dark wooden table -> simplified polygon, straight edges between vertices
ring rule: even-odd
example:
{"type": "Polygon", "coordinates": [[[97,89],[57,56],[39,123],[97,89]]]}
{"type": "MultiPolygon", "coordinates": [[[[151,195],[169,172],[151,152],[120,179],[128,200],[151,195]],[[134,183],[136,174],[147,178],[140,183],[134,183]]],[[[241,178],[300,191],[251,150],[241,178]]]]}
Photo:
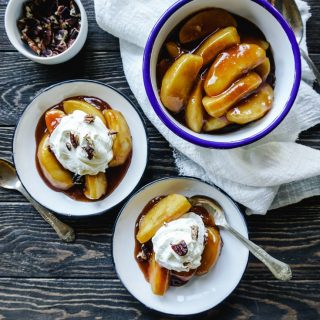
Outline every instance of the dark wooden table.
{"type": "MultiPolygon", "coordinates": [[[[53,231],[18,192],[0,191],[0,319],[169,319],[170,317],[152,312],[131,296],[119,281],[114,271],[111,255],[112,227],[121,206],[99,217],[77,220],[67,220],[77,231],[77,241],[72,244],[61,243],[53,231]]],[[[227,300],[209,312],[199,315],[198,319],[320,319],[320,197],[316,197],[292,206],[269,212],[266,216],[255,216],[247,217],[251,239],[274,255],[293,266],[293,281],[283,283],[275,280],[262,264],[252,257],[240,285],[227,300]]],[[[50,85],[64,80],[78,78],[95,79],[114,86],[135,101],[126,81],[122,68],[117,39],[99,29],[95,21],[92,0],[84,1],[89,21],[89,35],[85,47],[77,57],[64,65],[44,66],[31,62],[14,50],[6,36],[4,28],[4,14],[7,0],[0,0],[0,100],[0,157],[11,160],[14,127],[25,106],[42,89],[50,85]]],[[[160,177],[177,174],[171,148],[154,127],[148,122],[148,132],[151,150],[147,169],[141,185],[160,177]]],[[[312,8],[313,16],[308,25],[308,43],[311,56],[320,69],[320,0],[307,0],[312,8]]],[[[320,149],[320,125],[302,134],[299,139],[300,143],[320,149]]]]}

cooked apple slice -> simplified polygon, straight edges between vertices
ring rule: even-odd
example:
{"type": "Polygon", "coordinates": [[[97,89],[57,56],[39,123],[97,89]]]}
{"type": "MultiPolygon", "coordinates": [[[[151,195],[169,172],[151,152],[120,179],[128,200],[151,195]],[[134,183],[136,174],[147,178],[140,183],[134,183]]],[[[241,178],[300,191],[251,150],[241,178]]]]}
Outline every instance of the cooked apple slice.
{"type": "Polygon", "coordinates": [[[105,173],[101,172],[96,175],[86,175],[85,178],[85,184],[84,195],[89,199],[93,200],[97,200],[101,198],[102,196],[106,194],[107,190],[107,181],[105,173]]]}
{"type": "Polygon", "coordinates": [[[233,108],[227,112],[226,116],[229,121],[242,125],[257,120],[261,118],[271,109],[274,97],[274,93],[272,87],[268,84],[264,84],[257,93],[252,95],[242,102],[241,102],[233,108]]]}
{"type": "Polygon", "coordinates": [[[170,277],[170,273],[168,269],[162,267],[156,262],[155,258],[155,254],[152,254],[151,258],[150,258],[148,271],[149,281],[151,286],[152,292],[156,295],[158,295],[163,296],[169,287],[170,277]]]}
{"type": "Polygon", "coordinates": [[[49,136],[46,132],[42,138],[39,144],[38,148],[37,155],[41,169],[44,175],[51,185],[56,188],[62,190],[67,190],[73,186],[73,182],[71,173],[67,170],[63,168],[49,148],[49,136]]]}
{"type": "Polygon", "coordinates": [[[214,59],[219,53],[227,48],[240,43],[240,38],[236,28],[234,27],[228,27],[220,30],[213,34],[201,44],[201,46],[193,53],[203,57],[203,65],[206,65],[214,59]]]}
{"type": "Polygon", "coordinates": [[[186,103],[190,92],[201,68],[203,63],[202,57],[196,55],[190,54],[183,54],[172,64],[165,74],[162,80],[161,88],[160,93],[160,97],[163,104],[166,108],[173,112],[179,112],[186,103]]]}
{"type": "Polygon", "coordinates": [[[209,132],[218,130],[223,128],[230,124],[230,123],[225,116],[223,116],[219,118],[209,117],[205,123],[203,127],[203,129],[205,132],[209,132]]]}
{"type": "Polygon", "coordinates": [[[240,39],[244,43],[255,44],[259,46],[266,51],[268,50],[270,46],[268,42],[262,39],[255,37],[250,36],[246,36],[240,39]]]}
{"type": "Polygon", "coordinates": [[[220,94],[215,96],[209,97],[207,96],[203,98],[202,102],[204,107],[209,115],[216,118],[223,116],[230,108],[242,99],[251,94],[255,90],[259,87],[262,82],[261,78],[256,72],[251,72],[237,80],[226,90],[220,94]]]}
{"type": "Polygon", "coordinates": [[[46,126],[50,134],[51,134],[56,127],[60,122],[61,120],[65,115],[66,114],[62,111],[58,109],[52,109],[48,111],[47,111],[45,115],[45,120],[46,126]]]}
{"type": "Polygon", "coordinates": [[[107,127],[111,130],[116,133],[115,138],[113,144],[113,159],[109,162],[109,166],[113,167],[121,165],[126,161],[130,154],[132,150],[132,139],[130,130],[126,120],[120,111],[112,110],[109,109],[104,111],[103,113],[107,123],[107,127]]]}
{"type": "Polygon", "coordinates": [[[75,110],[79,110],[91,115],[99,117],[104,124],[106,125],[106,121],[104,117],[103,116],[102,112],[92,105],[84,101],[80,100],[65,100],[67,101],[63,101],[63,107],[66,114],[70,114],[74,112],[75,110]]]}
{"type": "Polygon", "coordinates": [[[184,285],[186,282],[190,281],[195,274],[196,273],[196,269],[191,269],[188,271],[183,272],[179,272],[172,270],[170,272],[170,282],[172,285],[177,287],[180,286],[184,285]]]}
{"type": "Polygon", "coordinates": [[[202,275],[207,273],[216,263],[219,257],[222,246],[222,241],[218,229],[212,227],[208,227],[207,230],[208,238],[204,250],[202,254],[201,263],[200,267],[197,268],[196,274],[198,275],[202,275]]]}
{"type": "Polygon", "coordinates": [[[271,68],[270,59],[268,58],[266,58],[260,65],[255,68],[255,71],[259,74],[262,79],[263,82],[267,81],[266,80],[269,75],[271,68]]]}
{"type": "Polygon", "coordinates": [[[226,10],[216,8],[208,10],[205,10],[198,13],[189,19],[182,27],[179,33],[179,41],[184,44],[190,42],[197,40],[208,35],[213,32],[225,27],[232,26],[236,27],[237,25],[236,21],[231,14],[226,11],[226,10]]]}
{"type": "Polygon", "coordinates": [[[265,60],[266,56],[266,52],[260,47],[254,44],[246,44],[242,43],[242,44],[231,47],[220,53],[211,66],[205,81],[204,87],[208,96],[217,96],[228,88],[238,79],[249,71],[255,68],[265,60]]]}
{"type": "Polygon", "coordinates": [[[188,127],[195,132],[200,133],[203,125],[204,115],[204,108],[202,104],[203,92],[203,80],[199,79],[196,85],[189,98],[189,100],[186,106],[185,111],[185,120],[188,127]]]}
{"type": "Polygon", "coordinates": [[[144,243],[151,239],[157,231],[165,222],[169,222],[173,220],[177,219],[187,212],[191,208],[191,204],[189,202],[186,197],[178,194],[171,194],[162,199],[151,209],[147,213],[140,222],[139,226],[139,230],[136,237],[140,243],[144,243]]]}
{"type": "Polygon", "coordinates": [[[181,48],[176,43],[172,41],[170,41],[166,43],[166,47],[167,51],[172,58],[177,58],[182,52],[181,53],[181,48]]]}

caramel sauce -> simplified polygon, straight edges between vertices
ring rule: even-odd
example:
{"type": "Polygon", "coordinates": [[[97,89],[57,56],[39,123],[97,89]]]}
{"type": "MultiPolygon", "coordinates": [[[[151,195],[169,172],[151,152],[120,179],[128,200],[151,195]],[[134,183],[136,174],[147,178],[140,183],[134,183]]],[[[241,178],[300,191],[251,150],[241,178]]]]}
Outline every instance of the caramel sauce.
{"type": "MultiPolygon", "coordinates": [[[[144,275],[145,279],[149,282],[148,267],[149,269],[149,261],[147,260],[143,261],[137,258],[137,256],[142,250],[142,246],[146,246],[146,251],[151,254],[153,252],[153,248],[152,239],[142,245],[137,239],[136,236],[139,230],[139,223],[144,216],[162,199],[166,197],[165,195],[154,198],[148,202],[139,215],[136,221],[135,226],[134,232],[135,246],[134,255],[135,259],[144,275]]],[[[182,272],[170,271],[170,286],[181,286],[187,283],[196,273],[197,269],[192,269],[188,272],[182,272]]],[[[205,226],[206,227],[217,228],[212,217],[205,208],[198,206],[194,206],[190,208],[189,212],[193,212],[201,217],[205,226]]]]}
{"type": "MultiPolygon", "coordinates": [[[[166,72],[173,63],[178,57],[175,59],[170,56],[166,48],[165,44],[171,41],[176,43],[181,48],[183,53],[194,53],[211,35],[217,31],[217,30],[205,37],[199,40],[184,44],[179,43],[179,31],[184,24],[193,16],[200,12],[196,12],[196,13],[186,18],[172,30],[164,42],[160,50],[158,58],[156,77],[158,90],[160,91],[162,80],[166,72]]],[[[244,18],[234,14],[231,14],[237,22],[237,31],[241,38],[241,43],[243,38],[257,38],[266,41],[266,38],[262,32],[255,24],[244,18]]],[[[275,65],[271,46],[266,52],[266,56],[270,59],[270,63],[271,67],[269,75],[266,81],[274,90],[275,82],[275,65]]],[[[167,110],[178,122],[187,127],[185,116],[184,107],[177,113],[173,113],[171,110],[167,110]]],[[[246,125],[230,124],[227,127],[214,131],[214,134],[222,134],[234,131],[245,126],[246,125]]],[[[212,64],[210,63],[200,70],[200,78],[205,80],[205,77],[212,64]]],[[[208,120],[208,115],[205,111],[204,116],[204,121],[208,120]]],[[[247,98],[245,97],[237,103],[239,103],[247,98]]],[[[260,87],[251,93],[254,94],[260,87]]],[[[209,134],[211,132],[205,132],[209,134]]]]}
{"type": "MultiPolygon", "coordinates": [[[[108,109],[112,109],[110,105],[106,102],[100,99],[95,97],[83,96],[75,96],[66,99],[55,105],[47,109],[40,119],[36,127],[35,136],[37,148],[35,156],[36,166],[39,174],[48,187],[57,192],[62,192],[71,198],[78,201],[86,202],[99,201],[105,198],[112,193],[122,180],[124,177],[128,169],[131,162],[132,152],[124,164],[120,166],[109,168],[106,170],[106,174],[108,185],[106,194],[97,200],[92,200],[85,197],[84,192],[84,181],[80,184],[76,184],[71,188],[67,190],[61,190],[53,186],[44,175],[41,169],[39,161],[37,155],[39,143],[43,136],[43,134],[48,132],[45,121],[45,114],[47,111],[55,109],[63,111],[63,101],[72,100],[80,100],[85,101],[92,105],[96,108],[101,111],[108,109]]],[[[50,123],[53,125],[55,123],[50,123]]]]}

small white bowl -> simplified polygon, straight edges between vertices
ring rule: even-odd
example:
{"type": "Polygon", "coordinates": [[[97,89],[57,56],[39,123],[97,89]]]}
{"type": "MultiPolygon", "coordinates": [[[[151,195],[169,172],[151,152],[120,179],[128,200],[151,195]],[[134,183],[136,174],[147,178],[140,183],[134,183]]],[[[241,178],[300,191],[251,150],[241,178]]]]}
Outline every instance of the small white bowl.
{"type": "Polygon", "coordinates": [[[165,313],[175,315],[188,315],[203,312],[214,307],[224,300],[237,286],[246,268],[249,254],[248,249],[244,246],[228,232],[221,230],[221,235],[224,244],[217,264],[209,273],[203,276],[195,277],[183,287],[170,287],[163,297],[152,294],[150,285],[145,279],[134,257],[134,249],[135,245],[134,234],[136,220],[147,203],[156,196],[178,193],[188,196],[197,195],[204,195],[215,199],[224,209],[228,222],[247,239],[248,233],[245,221],[236,204],[227,196],[215,187],[194,178],[184,177],[173,177],[158,180],[147,185],[131,197],[118,216],[113,237],[113,257],[116,271],[120,280],[132,295],[149,308],[165,313]]]}
{"type": "Polygon", "coordinates": [[[160,119],[172,132],[189,142],[207,148],[229,149],[247,145],[264,137],[278,126],[290,110],[295,100],[299,88],[301,77],[301,65],[300,50],[293,32],[280,13],[270,4],[265,0],[181,0],[174,3],[162,16],[155,25],[146,44],[144,53],[143,72],[145,89],[151,104],[160,119]],[[201,10],[214,7],[225,9],[231,13],[245,18],[255,24],[264,34],[271,47],[275,64],[275,74],[276,80],[274,92],[275,98],[271,110],[261,119],[232,132],[221,134],[196,133],[191,130],[176,120],[163,105],[160,99],[156,78],[156,67],[159,53],[162,46],[169,33],[182,21],[189,16],[201,10]]]}
{"type": "Polygon", "coordinates": [[[78,36],[72,45],[68,49],[61,53],[57,55],[50,57],[41,57],[35,54],[21,39],[21,33],[17,26],[17,22],[22,16],[23,5],[27,0],[10,0],[6,7],[5,16],[5,29],[8,37],[12,45],[23,55],[29,59],[41,64],[53,65],[54,64],[59,64],[67,61],[74,57],[82,48],[86,40],[88,31],[88,24],[86,12],[80,0],[74,0],[79,8],[81,16],[81,24],[78,36]]]}
{"type": "Polygon", "coordinates": [[[24,111],[16,128],[13,144],[13,156],[16,169],[21,182],[32,197],[44,206],[51,210],[64,215],[81,217],[103,213],[123,201],[135,188],[139,182],[145,170],[148,157],[148,142],[145,127],[142,118],[127,98],[119,92],[109,86],[98,82],[87,80],[73,80],[60,83],[47,88],[34,98],[24,111]],[[99,98],[110,104],[111,107],[121,112],[124,116],[131,131],[133,147],[132,157],[130,165],[123,179],[111,194],[99,201],[91,202],[83,202],[72,199],[62,192],[57,192],[48,187],[38,172],[36,164],[36,142],[35,135],[37,123],[46,110],[65,99],[69,97],[80,95],[91,96],[99,98]]]}

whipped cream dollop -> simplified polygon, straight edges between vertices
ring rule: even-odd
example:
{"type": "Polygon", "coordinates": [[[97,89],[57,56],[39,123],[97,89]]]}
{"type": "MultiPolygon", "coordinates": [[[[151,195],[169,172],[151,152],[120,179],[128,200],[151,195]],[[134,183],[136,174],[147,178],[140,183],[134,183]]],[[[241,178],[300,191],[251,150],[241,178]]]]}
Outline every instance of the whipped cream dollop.
{"type": "Polygon", "coordinates": [[[95,175],[100,172],[104,172],[108,167],[108,163],[112,160],[113,156],[112,145],[113,147],[113,138],[108,129],[99,117],[88,115],[81,111],[77,110],[72,113],[62,118],[60,122],[50,135],[50,148],[63,167],[76,174],[81,175],[95,175]]]}
{"type": "Polygon", "coordinates": [[[198,268],[201,264],[201,258],[204,248],[204,238],[206,230],[202,218],[198,215],[192,212],[184,214],[181,218],[165,224],[158,230],[152,239],[153,247],[155,254],[155,259],[162,267],[179,272],[190,271],[188,270],[198,268]]]}

